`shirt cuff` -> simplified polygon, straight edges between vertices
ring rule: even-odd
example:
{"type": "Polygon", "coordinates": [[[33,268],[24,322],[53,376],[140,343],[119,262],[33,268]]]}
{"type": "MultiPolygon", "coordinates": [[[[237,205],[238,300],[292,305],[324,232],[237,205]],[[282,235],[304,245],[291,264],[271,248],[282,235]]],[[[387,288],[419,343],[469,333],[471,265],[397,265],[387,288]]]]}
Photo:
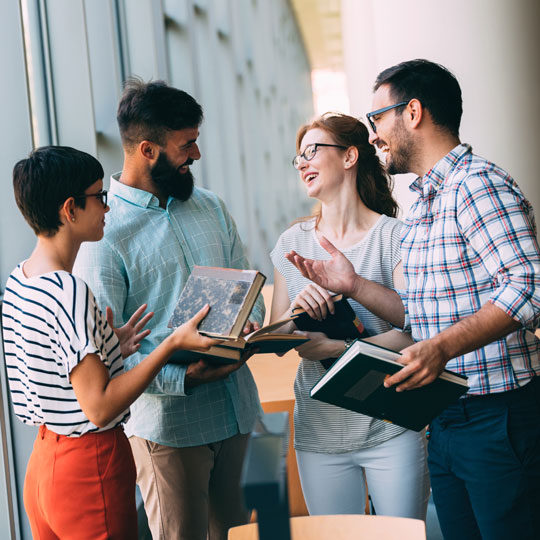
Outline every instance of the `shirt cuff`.
{"type": "Polygon", "coordinates": [[[404,312],[404,320],[403,327],[399,327],[394,325],[391,325],[393,329],[396,329],[407,333],[411,333],[411,327],[410,318],[408,310],[408,304],[407,302],[408,298],[407,291],[403,289],[398,289],[394,288],[393,290],[400,296],[403,306],[404,312]]]}
{"type": "Polygon", "coordinates": [[[493,304],[504,311],[508,315],[523,325],[527,329],[534,331],[537,327],[539,322],[540,314],[537,306],[536,311],[530,295],[526,295],[520,290],[510,286],[506,286],[496,290],[489,300],[493,304]]]}

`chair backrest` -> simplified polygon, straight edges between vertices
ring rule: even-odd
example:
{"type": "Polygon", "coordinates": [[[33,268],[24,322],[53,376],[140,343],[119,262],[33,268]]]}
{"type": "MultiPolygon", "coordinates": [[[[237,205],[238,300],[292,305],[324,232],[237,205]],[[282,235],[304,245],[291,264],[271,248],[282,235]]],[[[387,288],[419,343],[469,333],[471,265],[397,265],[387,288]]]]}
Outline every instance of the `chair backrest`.
{"type": "MultiPolygon", "coordinates": [[[[370,540],[374,539],[381,540],[426,540],[425,523],[421,520],[405,518],[371,515],[325,515],[323,516],[310,516],[294,517],[290,519],[292,540],[370,540]]],[[[259,540],[257,524],[253,524],[230,528],[228,538],[230,540],[259,540]]]]}

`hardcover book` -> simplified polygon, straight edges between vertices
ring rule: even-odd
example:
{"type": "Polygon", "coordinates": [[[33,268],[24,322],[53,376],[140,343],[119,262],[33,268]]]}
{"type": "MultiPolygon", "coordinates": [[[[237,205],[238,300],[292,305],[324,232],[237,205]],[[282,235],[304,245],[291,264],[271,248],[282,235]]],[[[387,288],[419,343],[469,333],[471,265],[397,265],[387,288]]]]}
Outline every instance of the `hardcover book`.
{"type": "Polygon", "coordinates": [[[210,310],[198,328],[201,333],[209,336],[235,340],[241,335],[252,309],[266,279],[262,273],[254,270],[241,270],[212,267],[194,266],[192,271],[179,298],[173,314],[167,327],[175,328],[185,323],[207,304],[211,305],[210,310]]]}
{"type": "Polygon", "coordinates": [[[275,353],[280,354],[284,353],[309,341],[307,337],[291,334],[266,333],[268,327],[264,327],[257,331],[233,341],[226,341],[219,345],[213,346],[207,352],[187,351],[179,350],[174,353],[170,361],[177,363],[186,363],[195,362],[205,358],[209,363],[220,364],[225,364],[234,363],[240,360],[244,352],[249,350],[256,349],[257,354],[275,353]]]}
{"type": "Polygon", "coordinates": [[[302,308],[295,308],[292,313],[299,315],[294,319],[294,323],[299,330],[313,332],[322,332],[332,339],[337,339],[341,340],[362,338],[370,336],[363,325],[346,298],[342,295],[337,295],[333,297],[334,305],[334,314],[328,313],[327,317],[321,321],[311,318],[302,308]]]}
{"type": "Polygon", "coordinates": [[[386,378],[403,368],[399,361],[401,354],[362,340],[357,340],[346,350],[311,390],[310,394],[312,398],[373,417],[388,421],[412,430],[420,431],[427,425],[451,403],[467,392],[466,377],[446,370],[433,382],[420,388],[398,392],[393,388],[385,388],[383,384],[386,378]]]}
{"type": "Polygon", "coordinates": [[[292,334],[277,334],[273,332],[292,319],[287,318],[265,326],[249,335],[241,336],[244,328],[266,278],[262,273],[252,270],[241,270],[195,266],[180,296],[168,326],[175,328],[191,319],[206,303],[210,304],[210,310],[199,326],[200,333],[225,340],[205,352],[179,350],[174,353],[170,361],[176,363],[188,363],[197,361],[203,358],[212,363],[224,364],[237,362],[245,351],[254,348],[260,353],[283,353],[306,342],[308,338],[292,334]]]}

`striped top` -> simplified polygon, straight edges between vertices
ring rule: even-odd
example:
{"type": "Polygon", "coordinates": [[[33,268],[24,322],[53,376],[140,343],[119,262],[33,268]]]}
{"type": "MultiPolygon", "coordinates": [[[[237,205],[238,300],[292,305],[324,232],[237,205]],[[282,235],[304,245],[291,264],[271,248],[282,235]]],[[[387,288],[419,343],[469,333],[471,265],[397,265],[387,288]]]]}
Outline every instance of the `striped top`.
{"type": "MultiPolygon", "coordinates": [[[[405,431],[400,427],[310,398],[309,392],[326,371],[319,361],[301,360],[294,387],[296,400],[294,414],[295,436],[295,448],[305,451],[333,453],[341,453],[377,445],[405,431]]],[[[393,287],[393,271],[400,260],[400,234],[402,223],[398,220],[383,215],[360,242],[341,251],[353,264],[357,273],[384,286],[393,287]]],[[[292,249],[308,259],[330,259],[329,255],[319,244],[313,220],[295,224],[281,235],[271,255],[275,267],[286,280],[290,302],[310,283],[283,255],[292,249]]],[[[390,325],[367,310],[356,302],[349,300],[355,312],[371,335],[390,330],[390,325]]]]}
{"type": "Polygon", "coordinates": [[[428,339],[464,318],[475,313],[486,303],[492,303],[522,325],[519,329],[485,346],[449,361],[445,367],[468,377],[469,394],[482,395],[512,390],[523,386],[540,373],[540,340],[533,334],[540,322],[540,258],[533,210],[515,182],[503,169],[472,153],[470,145],[462,144],[457,146],[443,158],[422,178],[418,178],[410,187],[419,197],[412,207],[403,230],[402,255],[407,288],[401,294],[415,341],[428,339]]]}
{"type": "Polygon", "coordinates": [[[58,434],[76,437],[88,432],[105,431],[114,427],[127,420],[130,411],[125,411],[105,427],[99,428],[89,421],[81,409],[70,381],[70,371],[88,354],[95,353],[99,355],[112,378],[123,372],[123,363],[118,339],[97,306],[92,292],[83,280],[65,271],[56,271],[29,278],[24,275],[21,262],[8,278],[3,301],[2,318],[5,355],[8,379],[15,414],[23,423],[31,425],[46,425],[48,429],[58,434]]]}

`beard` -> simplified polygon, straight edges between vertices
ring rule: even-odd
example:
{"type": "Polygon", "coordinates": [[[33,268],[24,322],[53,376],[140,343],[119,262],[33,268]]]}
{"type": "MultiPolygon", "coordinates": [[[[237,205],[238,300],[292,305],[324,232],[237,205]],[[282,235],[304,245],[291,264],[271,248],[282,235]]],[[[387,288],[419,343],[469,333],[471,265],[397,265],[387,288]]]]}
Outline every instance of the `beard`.
{"type": "Polygon", "coordinates": [[[394,150],[387,154],[386,168],[388,173],[392,175],[408,173],[412,172],[413,164],[416,153],[416,150],[412,139],[405,129],[402,118],[400,116],[392,133],[394,150]]]}
{"type": "Polygon", "coordinates": [[[150,171],[151,178],[154,184],[163,195],[168,197],[170,196],[185,202],[191,197],[194,187],[194,179],[192,174],[189,170],[185,173],[180,173],[178,169],[183,166],[192,164],[194,160],[190,159],[178,167],[175,167],[169,160],[165,152],[160,152],[159,156],[155,164],[150,171]]]}

